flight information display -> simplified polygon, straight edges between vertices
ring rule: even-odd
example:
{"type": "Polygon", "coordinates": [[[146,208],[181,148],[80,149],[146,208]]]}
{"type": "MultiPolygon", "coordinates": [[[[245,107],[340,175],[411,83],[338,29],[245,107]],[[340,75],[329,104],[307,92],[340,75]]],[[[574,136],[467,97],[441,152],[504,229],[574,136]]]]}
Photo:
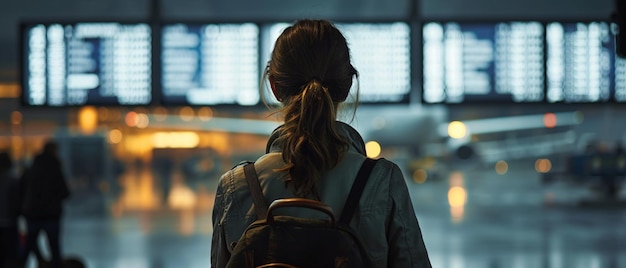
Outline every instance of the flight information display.
{"type": "Polygon", "coordinates": [[[622,58],[614,54],[615,59],[614,64],[614,74],[613,72],[614,78],[614,101],[622,103],[626,103],[626,58],[622,58]]]}
{"type": "Polygon", "coordinates": [[[427,103],[495,103],[499,102],[520,103],[534,103],[544,101],[545,82],[544,84],[544,26],[541,22],[525,21],[521,22],[474,23],[462,22],[427,22],[422,27],[423,45],[423,69],[422,102],[427,103]]]}
{"type": "Polygon", "coordinates": [[[162,73],[161,90],[162,102],[166,105],[211,105],[230,104],[247,106],[259,104],[259,87],[260,75],[258,62],[259,58],[259,28],[255,23],[211,24],[189,24],[177,23],[163,25],[162,34],[161,69],[162,73]]]}
{"type": "Polygon", "coordinates": [[[546,25],[547,59],[546,65],[547,71],[547,101],[553,103],[559,102],[564,103],[586,103],[607,102],[611,100],[614,88],[620,92],[616,94],[614,98],[624,100],[625,88],[623,77],[624,69],[623,62],[615,59],[614,38],[611,33],[609,24],[604,22],[575,22],[569,23],[551,22],[546,25]],[[614,70],[623,74],[618,76],[614,76],[614,70]]]}
{"type": "Polygon", "coordinates": [[[152,101],[151,40],[151,27],[145,23],[85,22],[71,23],[24,24],[22,28],[23,54],[22,102],[30,106],[61,106],[100,105],[146,105],[152,101]]]}
{"type": "MultiPolygon", "coordinates": [[[[359,101],[365,103],[397,103],[408,102],[411,89],[410,36],[410,29],[407,23],[401,22],[361,23],[336,23],[337,28],[344,34],[351,52],[352,63],[359,73],[359,101]]],[[[276,39],[289,24],[285,23],[276,23],[264,29],[262,61],[265,65],[269,59],[276,39]]]]}

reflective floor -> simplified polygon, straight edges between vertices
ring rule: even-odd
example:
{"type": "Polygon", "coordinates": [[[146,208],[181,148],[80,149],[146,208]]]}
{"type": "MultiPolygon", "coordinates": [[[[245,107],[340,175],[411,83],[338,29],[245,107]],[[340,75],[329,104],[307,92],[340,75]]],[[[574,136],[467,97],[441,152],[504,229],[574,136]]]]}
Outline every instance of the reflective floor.
{"type": "MultiPolygon", "coordinates": [[[[511,164],[505,172],[497,173],[493,167],[470,167],[452,168],[437,178],[431,178],[421,184],[407,180],[433,267],[450,268],[525,268],[529,267],[552,268],[607,268],[626,267],[626,209],[622,206],[605,206],[590,187],[561,182],[544,185],[532,166],[526,163],[511,164]],[[581,206],[580,201],[590,201],[591,205],[581,206]]],[[[120,189],[114,190],[106,185],[99,185],[100,189],[77,191],[68,203],[63,225],[63,247],[66,256],[79,256],[90,267],[206,267],[210,266],[211,214],[215,181],[186,182],[181,175],[173,176],[169,194],[164,194],[150,172],[145,170],[129,170],[119,178],[120,189]]],[[[626,198],[622,190],[621,198],[626,198]]]]}

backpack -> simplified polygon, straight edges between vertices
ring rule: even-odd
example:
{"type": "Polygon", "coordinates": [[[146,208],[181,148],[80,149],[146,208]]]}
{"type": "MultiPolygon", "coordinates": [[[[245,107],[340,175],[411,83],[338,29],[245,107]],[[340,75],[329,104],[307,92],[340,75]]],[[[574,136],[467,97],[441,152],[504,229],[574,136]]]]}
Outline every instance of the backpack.
{"type": "Polygon", "coordinates": [[[337,222],[331,207],[319,201],[302,198],[291,198],[274,200],[268,207],[263,196],[253,163],[245,164],[244,170],[251,193],[258,219],[248,226],[234,248],[228,263],[226,267],[348,267],[368,267],[372,266],[365,249],[355,232],[348,225],[357,207],[364,188],[376,160],[367,158],[360,169],[346,201],[341,217],[337,222]],[[313,209],[324,213],[329,219],[316,219],[274,215],[274,211],[281,208],[313,209]]]}

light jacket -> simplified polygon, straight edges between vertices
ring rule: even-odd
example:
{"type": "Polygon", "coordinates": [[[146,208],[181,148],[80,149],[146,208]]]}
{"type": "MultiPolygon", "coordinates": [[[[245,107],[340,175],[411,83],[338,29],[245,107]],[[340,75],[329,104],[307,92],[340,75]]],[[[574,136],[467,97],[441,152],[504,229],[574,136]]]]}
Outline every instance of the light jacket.
{"type": "MultiPolygon", "coordinates": [[[[375,267],[431,267],[429,259],[405,180],[398,165],[381,158],[374,167],[366,185],[357,210],[354,215],[350,224],[363,243],[375,267]]],[[[212,219],[214,228],[212,237],[211,260],[212,267],[224,267],[236,243],[246,229],[257,218],[244,174],[243,165],[238,165],[221,176],[217,190],[212,219]]],[[[351,146],[337,166],[326,172],[319,183],[319,190],[321,201],[329,205],[335,213],[337,218],[341,215],[345,201],[359,169],[365,158],[365,147],[361,136],[351,127],[344,123],[338,122],[338,128],[351,142],[351,146]]],[[[291,187],[285,187],[284,174],[272,171],[284,165],[280,149],[275,141],[281,134],[275,132],[268,143],[268,153],[255,160],[255,166],[264,195],[268,204],[277,199],[295,197],[291,187]]],[[[303,209],[297,211],[295,216],[305,217],[315,215],[311,210],[303,209]]],[[[295,211],[289,211],[291,216],[295,211]]]]}

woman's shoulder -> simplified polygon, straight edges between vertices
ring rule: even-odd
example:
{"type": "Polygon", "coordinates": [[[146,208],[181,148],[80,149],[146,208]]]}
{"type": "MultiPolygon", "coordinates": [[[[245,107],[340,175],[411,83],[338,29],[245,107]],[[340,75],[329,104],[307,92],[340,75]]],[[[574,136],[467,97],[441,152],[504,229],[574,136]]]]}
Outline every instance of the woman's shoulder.
{"type": "Polygon", "coordinates": [[[372,171],[372,175],[371,177],[374,181],[375,187],[382,189],[389,189],[393,192],[396,187],[401,187],[406,184],[405,178],[402,170],[399,165],[394,162],[384,158],[377,159],[377,161],[372,171]]]}
{"type": "Polygon", "coordinates": [[[245,161],[240,162],[229,170],[221,175],[219,182],[222,187],[234,191],[239,188],[243,187],[247,187],[247,183],[245,177],[244,166],[250,164],[254,165],[257,175],[261,178],[259,174],[264,173],[268,170],[272,170],[279,167],[282,162],[282,158],[280,153],[267,153],[255,160],[245,161]]]}
{"type": "Polygon", "coordinates": [[[401,174],[401,170],[399,166],[394,162],[385,158],[378,158],[380,159],[375,159],[376,163],[374,167],[374,170],[376,170],[382,173],[387,174],[390,176],[394,175],[394,173],[400,172],[401,174]]]}

